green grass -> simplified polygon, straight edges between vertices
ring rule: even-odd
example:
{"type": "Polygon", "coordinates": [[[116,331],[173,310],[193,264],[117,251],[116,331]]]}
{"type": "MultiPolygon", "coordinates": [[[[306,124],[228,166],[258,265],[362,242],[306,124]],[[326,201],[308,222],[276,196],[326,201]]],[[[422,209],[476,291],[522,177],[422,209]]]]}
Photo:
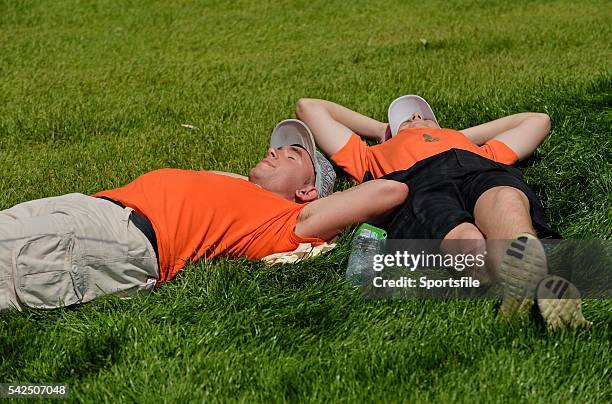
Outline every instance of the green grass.
{"type": "MultiPolygon", "coordinates": [[[[376,2],[282,1],[270,4],[248,1],[84,1],[0,0],[0,209],[22,201],[72,192],[90,193],[124,184],[147,171],[162,167],[228,170],[244,174],[263,155],[270,131],[279,120],[292,116],[296,99],[305,96],[332,99],[382,120],[389,102],[403,93],[422,94],[432,105],[443,126],[462,128],[518,111],[548,112],[554,122],[551,135],[523,167],[526,180],[539,194],[552,222],[566,238],[612,238],[612,11],[604,1],[476,1],[376,2]],[[196,125],[197,130],[184,129],[181,124],[196,125]]],[[[3,315],[0,319],[0,382],[64,382],[71,386],[71,401],[226,401],[525,402],[611,402],[612,307],[608,301],[587,300],[583,311],[595,326],[589,331],[547,333],[528,322],[506,324],[495,317],[495,301],[370,301],[342,282],[348,246],[345,236],[339,248],[324,258],[273,269],[239,260],[188,266],[179,277],[151,295],[128,301],[108,298],[75,309],[3,315]]]]}

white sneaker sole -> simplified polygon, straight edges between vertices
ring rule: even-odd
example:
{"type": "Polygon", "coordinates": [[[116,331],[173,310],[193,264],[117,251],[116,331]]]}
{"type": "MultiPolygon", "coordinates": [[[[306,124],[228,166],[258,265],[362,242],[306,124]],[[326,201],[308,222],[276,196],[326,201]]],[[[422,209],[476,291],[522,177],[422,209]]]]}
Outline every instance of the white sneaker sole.
{"type": "Polygon", "coordinates": [[[537,285],[548,273],[545,251],[540,241],[534,236],[530,234],[520,234],[516,239],[511,241],[504,255],[499,270],[499,275],[503,291],[503,299],[499,314],[507,318],[528,315],[533,304],[537,285]]]}
{"type": "Polygon", "coordinates": [[[586,320],[582,314],[581,305],[580,293],[574,285],[565,279],[558,276],[548,276],[538,284],[536,292],[538,307],[548,329],[553,330],[569,327],[589,327],[593,324],[586,320]]]}

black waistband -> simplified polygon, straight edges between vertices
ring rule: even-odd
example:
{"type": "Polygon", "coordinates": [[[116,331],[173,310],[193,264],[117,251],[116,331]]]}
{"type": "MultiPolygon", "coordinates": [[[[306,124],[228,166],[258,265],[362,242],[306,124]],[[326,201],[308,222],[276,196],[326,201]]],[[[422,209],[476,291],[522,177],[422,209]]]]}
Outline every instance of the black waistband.
{"type": "MultiPolygon", "coordinates": [[[[150,242],[152,246],[155,253],[156,258],[158,259],[158,249],[156,235],[153,226],[147,218],[136,211],[132,210],[129,220],[134,224],[146,237],[150,242]]],[[[126,206],[120,202],[105,196],[98,196],[97,198],[103,199],[113,203],[121,207],[121,208],[125,208],[126,206]]]]}

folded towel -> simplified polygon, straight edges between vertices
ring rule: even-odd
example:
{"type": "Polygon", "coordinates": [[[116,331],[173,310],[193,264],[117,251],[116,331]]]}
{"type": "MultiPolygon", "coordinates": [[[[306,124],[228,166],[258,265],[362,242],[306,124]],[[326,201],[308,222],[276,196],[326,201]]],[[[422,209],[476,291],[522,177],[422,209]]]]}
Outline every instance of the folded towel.
{"type": "Polygon", "coordinates": [[[272,254],[265,257],[263,259],[268,265],[272,265],[290,263],[294,263],[298,261],[316,256],[331,250],[337,245],[334,243],[324,243],[314,247],[309,243],[301,243],[294,251],[272,254]]]}

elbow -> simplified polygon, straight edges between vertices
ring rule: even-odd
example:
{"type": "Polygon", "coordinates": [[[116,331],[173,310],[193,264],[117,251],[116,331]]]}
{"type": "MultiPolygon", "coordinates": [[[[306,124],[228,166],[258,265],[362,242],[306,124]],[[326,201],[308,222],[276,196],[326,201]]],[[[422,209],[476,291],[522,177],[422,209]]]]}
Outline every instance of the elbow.
{"type": "Polygon", "coordinates": [[[531,113],[530,118],[539,125],[544,133],[545,137],[550,131],[551,127],[551,119],[549,115],[545,113],[531,113]]]}
{"type": "Polygon", "coordinates": [[[313,108],[316,104],[316,100],[315,99],[305,98],[300,98],[297,102],[295,111],[296,115],[299,119],[303,119],[313,108]]]}
{"type": "Polygon", "coordinates": [[[404,183],[392,180],[381,180],[383,181],[381,193],[383,195],[387,195],[388,198],[389,208],[393,208],[398,206],[403,203],[406,199],[409,191],[408,186],[404,183]]]}
{"type": "Polygon", "coordinates": [[[401,205],[399,204],[405,203],[404,202],[408,196],[409,192],[409,189],[407,184],[399,182],[398,181],[396,186],[395,184],[395,189],[396,206],[401,205]]]}
{"type": "Polygon", "coordinates": [[[551,124],[551,119],[549,115],[545,113],[538,113],[536,114],[539,120],[550,130],[551,124]]]}

